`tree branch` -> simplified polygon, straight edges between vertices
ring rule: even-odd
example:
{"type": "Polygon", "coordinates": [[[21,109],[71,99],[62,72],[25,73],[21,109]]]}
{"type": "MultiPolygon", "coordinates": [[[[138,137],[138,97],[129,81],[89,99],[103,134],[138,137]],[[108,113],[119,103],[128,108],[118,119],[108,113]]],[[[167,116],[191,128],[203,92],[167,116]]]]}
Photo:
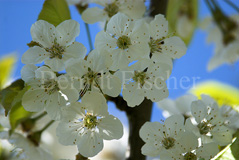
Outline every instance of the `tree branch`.
{"type": "Polygon", "coordinates": [[[151,0],[150,7],[150,16],[154,17],[155,15],[160,14],[166,15],[168,0],[151,0]]]}

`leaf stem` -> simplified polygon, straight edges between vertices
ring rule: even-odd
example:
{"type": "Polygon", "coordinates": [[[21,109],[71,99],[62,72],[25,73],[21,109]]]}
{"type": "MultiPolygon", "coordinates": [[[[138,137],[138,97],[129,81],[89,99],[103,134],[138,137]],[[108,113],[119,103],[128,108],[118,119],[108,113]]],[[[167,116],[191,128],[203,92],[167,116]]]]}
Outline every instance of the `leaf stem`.
{"type": "Polygon", "coordinates": [[[85,24],[84,22],[87,33],[88,41],[90,47],[90,51],[94,50],[93,49],[93,46],[90,32],[89,26],[86,22],[85,24]]]}

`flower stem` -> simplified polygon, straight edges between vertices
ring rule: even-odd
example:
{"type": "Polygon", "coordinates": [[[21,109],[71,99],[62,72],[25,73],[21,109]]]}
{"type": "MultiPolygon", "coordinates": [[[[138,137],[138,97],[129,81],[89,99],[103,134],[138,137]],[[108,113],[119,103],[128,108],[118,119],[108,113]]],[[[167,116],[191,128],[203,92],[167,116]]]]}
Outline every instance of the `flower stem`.
{"type": "Polygon", "coordinates": [[[39,120],[40,119],[46,115],[48,114],[45,112],[43,112],[43,113],[32,119],[35,121],[39,120]]]}
{"type": "Polygon", "coordinates": [[[90,47],[90,51],[94,50],[93,49],[93,46],[90,32],[89,26],[86,22],[85,24],[85,27],[87,32],[88,42],[90,47]]]}
{"type": "Polygon", "coordinates": [[[108,20],[106,20],[104,28],[104,31],[108,30],[107,29],[108,20]]]}
{"type": "Polygon", "coordinates": [[[88,158],[83,156],[79,153],[76,155],[76,160],[90,160],[88,158]]]}
{"type": "Polygon", "coordinates": [[[42,132],[44,131],[49,127],[56,121],[52,120],[47,124],[46,125],[46,126],[39,131],[42,132]]]}

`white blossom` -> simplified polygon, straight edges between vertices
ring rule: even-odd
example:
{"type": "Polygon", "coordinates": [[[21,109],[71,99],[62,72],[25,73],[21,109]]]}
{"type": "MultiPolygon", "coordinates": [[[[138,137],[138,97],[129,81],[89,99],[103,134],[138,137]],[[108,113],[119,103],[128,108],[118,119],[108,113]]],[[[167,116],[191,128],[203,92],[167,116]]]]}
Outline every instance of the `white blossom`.
{"type": "Polygon", "coordinates": [[[43,20],[39,20],[31,26],[31,34],[33,42],[36,42],[40,45],[32,47],[26,51],[22,57],[22,63],[27,64],[39,64],[43,62],[47,65],[54,71],[61,71],[65,69],[65,64],[70,58],[79,59],[77,58],[83,59],[86,53],[86,49],[81,43],[75,42],[75,38],[79,35],[80,32],[79,23],[73,20],[67,20],[63,22],[56,27],[49,23],[43,20]]]}
{"type": "Polygon", "coordinates": [[[239,129],[239,112],[231,107],[229,106],[224,106],[220,107],[219,111],[221,116],[224,118],[225,118],[225,125],[233,129],[239,129]]]}
{"type": "Polygon", "coordinates": [[[43,148],[40,144],[40,146],[37,146],[31,141],[22,135],[18,133],[13,133],[10,137],[9,134],[7,131],[2,131],[4,132],[0,132],[0,138],[3,139],[8,139],[9,142],[15,146],[15,147],[20,149],[21,150],[18,156],[24,158],[24,160],[53,160],[53,158],[51,154],[44,149],[43,148]]]}
{"type": "Polygon", "coordinates": [[[179,142],[175,144],[175,150],[170,153],[166,154],[160,155],[160,158],[170,160],[198,160],[203,159],[208,160],[214,157],[219,151],[218,147],[215,143],[211,143],[205,144],[199,147],[198,141],[198,137],[196,136],[191,132],[185,132],[181,138],[176,142],[179,142]]]}
{"type": "Polygon", "coordinates": [[[95,48],[98,49],[104,49],[111,53],[112,58],[113,62],[111,69],[114,70],[120,69],[126,67],[127,67],[130,62],[144,58],[149,57],[149,54],[150,50],[147,42],[149,38],[147,27],[145,22],[144,21],[136,20],[131,19],[125,15],[120,13],[119,13],[112,17],[107,26],[106,32],[102,31],[100,32],[96,35],[95,48]]]}
{"type": "Polygon", "coordinates": [[[160,61],[161,59],[161,55],[164,54],[169,58],[175,59],[178,58],[182,57],[186,52],[187,49],[185,44],[184,43],[179,37],[175,36],[171,36],[168,32],[168,22],[164,17],[164,16],[159,14],[155,16],[154,20],[150,22],[149,26],[150,36],[150,40],[149,44],[150,48],[150,52],[152,53],[152,59],[155,61],[160,61]]]}
{"type": "Polygon", "coordinates": [[[107,94],[107,95],[115,97],[119,95],[121,91],[121,82],[119,78],[109,72],[109,67],[111,66],[112,62],[111,58],[103,55],[108,51],[102,51],[94,50],[88,54],[87,60],[82,60],[70,61],[70,62],[66,69],[68,75],[70,75],[74,81],[75,87],[81,92],[81,96],[82,96],[88,91],[95,91],[100,92],[103,94],[107,94]]]}
{"type": "Polygon", "coordinates": [[[176,114],[180,114],[187,118],[192,116],[191,113],[191,105],[192,101],[198,100],[197,99],[197,97],[193,95],[185,95],[180,97],[175,100],[169,99],[165,99],[159,102],[157,102],[158,107],[161,109],[163,109],[163,114],[166,118],[172,115],[176,114]]]}
{"type": "Polygon", "coordinates": [[[141,150],[144,155],[155,157],[155,156],[167,154],[174,150],[178,141],[182,136],[184,132],[184,117],[180,115],[173,115],[165,120],[164,124],[162,124],[158,122],[147,122],[141,127],[140,132],[140,136],[146,144],[143,146],[141,150]]]}
{"type": "Polygon", "coordinates": [[[96,92],[87,92],[80,102],[72,103],[70,107],[65,109],[65,115],[63,120],[59,124],[57,128],[57,135],[61,144],[66,145],[77,145],[80,154],[86,157],[92,157],[99,153],[103,148],[103,139],[105,140],[120,139],[123,134],[123,127],[120,121],[115,117],[109,114],[107,110],[108,109],[105,98],[100,94],[96,92]]]}
{"type": "Polygon", "coordinates": [[[150,100],[154,102],[157,102],[167,97],[168,97],[168,90],[165,82],[168,77],[170,76],[171,72],[171,67],[166,63],[152,63],[150,60],[146,59],[142,59],[129,67],[127,71],[123,70],[117,75],[121,76],[125,76],[123,90],[122,92],[124,100],[128,101],[127,102],[128,106],[133,107],[137,105],[141,104],[145,97],[150,100]]]}
{"type": "Polygon", "coordinates": [[[23,67],[22,74],[23,80],[26,80],[26,83],[32,87],[23,95],[22,102],[23,107],[28,111],[33,112],[39,112],[44,110],[45,109],[51,118],[57,120],[61,118],[62,113],[61,108],[66,105],[67,102],[63,95],[66,95],[68,101],[73,102],[77,101],[79,97],[79,93],[78,92],[75,88],[71,86],[67,77],[62,75],[58,77],[56,75],[52,70],[45,66],[39,68],[35,70],[35,78],[34,76],[33,80],[28,80],[33,77],[32,74],[34,73],[32,70],[32,65],[25,65],[27,66],[23,67]]]}
{"type": "Polygon", "coordinates": [[[224,125],[224,118],[220,115],[218,105],[215,103],[208,105],[201,100],[196,101],[192,102],[191,111],[194,118],[195,118],[196,124],[192,123],[191,119],[187,119],[186,122],[186,129],[195,133],[195,135],[196,135],[201,138],[203,144],[206,143],[214,142],[222,146],[229,144],[232,140],[232,137],[233,131],[224,125]]]}
{"type": "MultiPolygon", "coordinates": [[[[208,39],[207,39],[209,43],[215,43],[215,52],[208,64],[208,70],[211,71],[217,68],[223,64],[225,63],[230,64],[232,64],[239,60],[239,45],[238,47],[239,40],[239,17],[238,15],[234,15],[230,17],[229,17],[232,22],[235,23],[235,28],[234,28],[226,33],[228,34],[223,34],[223,33],[219,27],[214,23],[212,18],[208,17],[203,20],[201,24],[201,28],[207,31],[209,35],[208,34],[208,39]]],[[[223,24],[226,25],[228,24],[223,24]]]]}
{"type": "Polygon", "coordinates": [[[130,17],[131,18],[141,18],[145,12],[146,8],[143,0],[120,0],[92,0],[92,2],[96,3],[104,7],[104,9],[98,8],[99,7],[87,8],[82,14],[82,19],[87,23],[92,24],[96,22],[103,21],[107,21],[116,14],[119,13],[123,13],[130,17]]]}

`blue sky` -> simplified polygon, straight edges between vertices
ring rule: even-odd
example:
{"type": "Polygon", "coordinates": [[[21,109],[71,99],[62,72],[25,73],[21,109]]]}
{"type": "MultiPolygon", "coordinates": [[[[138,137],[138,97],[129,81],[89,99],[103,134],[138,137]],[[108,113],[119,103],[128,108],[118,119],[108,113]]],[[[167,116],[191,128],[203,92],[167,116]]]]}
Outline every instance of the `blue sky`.
{"type": "MultiPolygon", "coordinates": [[[[17,52],[18,62],[17,60],[16,68],[12,76],[15,79],[20,77],[20,70],[23,65],[20,61],[20,58],[24,52],[28,49],[27,43],[31,41],[30,29],[31,25],[35,22],[42,8],[43,0],[0,0],[0,58],[7,54],[11,52],[17,52]]],[[[185,86],[192,86],[192,77],[198,77],[195,82],[201,82],[207,80],[217,80],[234,86],[239,88],[239,62],[232,66],[224,65],[215,70],[211,72],[207,72],[206,67],[209,60],[212,56],[214,47],[212,44],[207,44],[206,41],[207,34],[203,31],[199,29],[197,29],[190,45],[188,48],[187,54],[180,59],[175,62],[173,71],[171,77],[175,77],[179,79],[185,76],[189,77],[190,82],[185,82],[185,86]]],[[[80,23],[81,31],[80,36],[76,40],[82,43],[89,49],[85,28],[80,16],[74,6],[70,7],[72,18],[80,23]]],[[[210,15],[209,11],[203,0],[199,0],[200,4],[199,14],[199,18],[201,19],[206,16],[210,15]]],[[[177,88],[179,89],[170,89],[170,98],[175,98],[182,95],[187,92],[187,89],[177,88]]],[[[110,104],[110,112],[114,114],[121,119],[126,124],[124,113],[116,110],[114,106],[110,104]]],[[[95,24],[96,25],[90,25],[90,28],[93,41],[95,36],[100,30],[99,25],[95,24]]],[[[156,120],[163,119],[160,111],[154,106],[152,120],[156,120]]],[[[223,7],[224,11],[228,14],[232,14],[237,13],[227,5],[226,6],[221,0],[220,3],[223,7]]],[[[237,0],[232,0],[234,3],[239,4],[237,0]]],[[[179,85],[179,81],[177,84],[179,85]]]]}

